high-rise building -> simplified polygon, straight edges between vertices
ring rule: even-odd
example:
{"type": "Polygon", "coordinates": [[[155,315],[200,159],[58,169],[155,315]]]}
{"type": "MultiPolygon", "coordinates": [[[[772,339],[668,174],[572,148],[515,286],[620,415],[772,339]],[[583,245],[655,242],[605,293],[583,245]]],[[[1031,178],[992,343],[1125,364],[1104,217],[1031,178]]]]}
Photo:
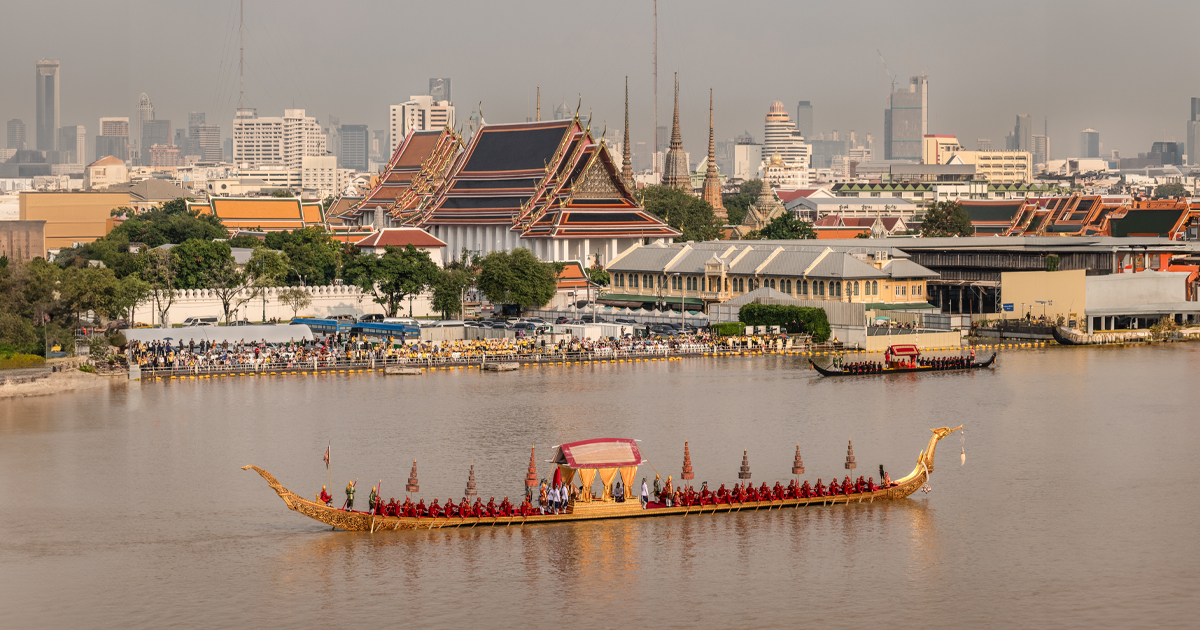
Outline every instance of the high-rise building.
{"type": "Polygon", "coordinates": [[[99,160],[109,156],[125,161],[129,160],[129,117],[104,117],[99,119],[100,135],[96,137],[95,148],[95,160],[99,160]]]}
{"type": "Polygon", "coordinates": [[[155,119],[153,104],[146,93],[141,93],[139,97],[139,102],[137,107],[138,121],[139,127],[144,124],[155,119]]]}
{"type": "Polygon", "coordinates": [[[150,149],[155,145],[167,146],[172,144],[171,125],[170,120],[160,119],[153,119],[141,122],[141,143],[140,147],[141,165],[151,165],[150,149]]]}
{"type": "Polygon", "coordinates": [[[183,128],[176,128],[174,134],[174,139],[173,143],[179,150],[181,155],[196,155],[196,153],[191,151],[191,144],[187,135],[187,129],[183,128]]]}
{"type": "Polygon", "coordinates": [[[36,95],[36,149],[40,151],[51,151],[58,150],[57,142],[59,134],[60,106],[59,77],[60,65],[59,61],[42,59],[35,63],[36,95]]]}
{"type": "Polygon", "coordinates": [[[910,160],[917,161],[921,159],[923,138],[928,132],[928,76],[922,75],[911,77],[907,87],[892,92],[889,97],[889,107],[885,110],[884,131],[884,159],[910,160]]]}
{"type": "Polygon", "coordinates": [[[387,131],[383,130],[373,130],[371,133],[370,148],[370,158],[377,159],[382,161],[390,158],[390,156],[384,156],[383,151],[387,146],[387,131]]]}
{"type": "Polygon", "coordinates": [[[453,102],[451,91],[451,78],[429,78],[429,95],[434,102],[442,101],[453,102]]]}
{"type": "Polygon", "coordinates": [[[1080,134],[1080,147],[1078,157],[1085,158],[1098,158],[1100,155],[1100,141],[1099,132],[1090,128],[1083,130],[1080,134]]]}
{"type": "Polygon", "coordinates": [[[690,174],[687,155],[683,152],[679,120],[678,95],[678,81],[676,73],[675,84],[675,95],[673,121],[669,147],[663,167],[662,185],[671,188],[675,188],[687,192],[691,192],[690,174]]]}
{"type": "Polygon", "coordinates": [[[339,132],[341,145],[340,152],[340,165],[344,168],[365,173],[368,169],[368,139],[369,133],[367,125],[340,125],[339,132]]]}
{"type": "Polygon", "coordinates": [[[1031,156],[1034,165],[1047,163],[1049,159],[1049,139],[1047,135],[1038,135],[1036,134],[1032,136],[1032,147],[1031,156]]]}
{"type": "Polygon", "coordinates": [[[978,138],[977,141],[977,151],[992,151],[992,143],[991,139],[987,138],[978,138]]]}
{"type": "Polygon", "coordinates": [[[765,119],[763,147],[762,151],[764,161],[777,153],[788,167],[807,169],[811,165],[811,145],[804,143],[804,138],[791,121],[782,101],[774,101],[770,107],[765,119]]]}
{"type": "Polygon", "coordinates": [[[945,164],[952,155],[965,149],[954,135],[940,134],[927,134],[923,139],[923,148],[922,163],[929,165],[940,164],[945,164]]]}
{"type": "Polygon", "coordinates": [[[26,149],[26,126],[22,120],[18,119],[12,119],[7,122],[7,139],[6,148],[10,149],[21,150],[26,149]]]}
{"type": "Polygon", "coordinates": [[[805,140],[811,140],[814,132],[813,119],[813,109],[810,101],[799,101],[797,109],[797,115],[795,123],[796,129],[802,136],[805,140]]]}
{"type": "Polygon", "coordinates": [[[1033,152],[1033,143],[1032,120],[1030,115],[1017,115],[1015,125],[1013,131],[1006,138],[1006,150],[1011,151],[1020,151],[1033,152]]]}
{"type": "Polygon", "coordinates": [[[220,125],[206,124],[206,115],[202,112],[190,112],[188,118],[188,136],[186,149],[181,148],[185,155],[196,155],[204,162],[220,162],[223,158],[220,125]]]}
{"type": "Polygon", "coordinates": [[[1153,143],[1149,156],[1152,162],[1156,159],[1160,165],[1182,165],[1182,152],[1186,150],[1182,143],[1161,141],[1153,143]]]}
{"type": "Polygon", "coordinates": [[[321,127],[314,117],[306,116],[304,109],[285,109],[283,117],[258,117],[255,108],[242,108],[237,111],[232,130],[232,158],[235,163],[258,166],[277,165],[289,169],[300,169],[303,157],[326,156],[326,139],[321,127]]]}
{"type": "Polygon", "coordinates": [[[450,100],[434,101],[432,96],[425,95],[413,95],[408,102],[390,106],[390,137],[389,158],[410,131],[438,130],[455,125],[455,109],[450,100]]]}
{"type": "Polygon", "coordinates": [[[80,164],[86,160],[86,128],[80,124],[60,127],[59,149],[60,163],[80,164]]]}
{"type": "Polygon", "coordinates": [[[1187,137],[1186,142],[1188,163],[1193,165],[1200,164],[1200,154],[1196,153],[1200,150],[1200,98],[1193,97],[1191,100],[1191,106],[1190,117],[1187,126],[1187,137]]]}

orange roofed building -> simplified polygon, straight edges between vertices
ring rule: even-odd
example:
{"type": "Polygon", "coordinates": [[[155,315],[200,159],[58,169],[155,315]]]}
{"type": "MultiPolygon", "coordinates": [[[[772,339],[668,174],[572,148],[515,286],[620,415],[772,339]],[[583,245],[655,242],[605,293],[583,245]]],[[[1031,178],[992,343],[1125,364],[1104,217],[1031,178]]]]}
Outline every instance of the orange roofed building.
{"type": "Polygon", "coordinates": [[[231,233],[241,231],[266,232],[289,231],[309,227],[330,230],[319,202],[304,202],[298,198],[287,198],[265,197],[255,198],[213,197],[207,202],[193,202],[188,204],[189,209],[204,214],[216,215],[231,233]]]}
{"type": "Polygon", "coordinates": [[[443,261],[443,253],[446,243],[419,228],[402,227],[404,228],[387,228],[377,231],[355,243],[360,252],[382,255],[389,246],[401,248],[411,245],[428,253],[435,263],[441,266],[443,261]]]}

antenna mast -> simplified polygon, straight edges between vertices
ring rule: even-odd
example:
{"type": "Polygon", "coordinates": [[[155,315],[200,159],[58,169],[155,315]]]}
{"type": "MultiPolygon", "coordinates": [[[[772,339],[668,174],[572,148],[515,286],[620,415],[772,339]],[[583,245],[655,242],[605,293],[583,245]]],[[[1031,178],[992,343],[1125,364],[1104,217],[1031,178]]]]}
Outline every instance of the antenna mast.
{"type": "Polygon", "coordinates": [[[243,108],[244,86],[244,40],[243,36],[244,14],[244,0],[240,0],[239,21],[239,102],[238,106],[239,110],[243,108]]]}
{"type": "Polygon", "coordinates": [[[660,172],[659,164],[657,159],[658,145],[658,131],[657,116],[658,112],[657,101],[657,89],[658,85],[657,78],[657,0],[654,0],[653,7],[653,11],[654,19],[653,24],[654,28],[653,69],[654,91],[654,146],[652,150],[653,173],[660,172]]]}

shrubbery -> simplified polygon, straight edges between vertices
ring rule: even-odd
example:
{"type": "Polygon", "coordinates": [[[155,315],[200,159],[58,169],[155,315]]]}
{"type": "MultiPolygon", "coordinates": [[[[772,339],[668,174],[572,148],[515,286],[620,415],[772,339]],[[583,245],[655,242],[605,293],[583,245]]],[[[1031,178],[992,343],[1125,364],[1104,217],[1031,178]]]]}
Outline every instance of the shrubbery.
{"type": "Polygon", "coordinates": [[[17,352],[13,347],[0,344],[0,369],[13,369],[42,367],[46,361],[43,357],[35,355],[17,352]]]}
{"type": "Polygon", "coordinates": [[[726,323],[715,323],[710,326],[710,330],[714,335],[723,336],[731,336],[744,334],[746,325],[741,322],[730,322],[726,323]]]}
{"type": "Polygon", "coordinates": [[[811,335],[813,342],[823,342],[829,339],[831,332],[826,313],[823,309],[797,306],[762,304],[747,304],[742,306],[739,312],[739,319],[742,324],[752,326],[781,326],[790,334],[801,333],[811,335]]]}

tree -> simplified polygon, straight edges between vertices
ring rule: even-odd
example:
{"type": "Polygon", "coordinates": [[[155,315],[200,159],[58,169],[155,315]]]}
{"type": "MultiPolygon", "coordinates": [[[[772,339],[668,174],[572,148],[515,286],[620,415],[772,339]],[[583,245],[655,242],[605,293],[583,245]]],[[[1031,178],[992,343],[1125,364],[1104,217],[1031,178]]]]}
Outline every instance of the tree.
{"type": "Polygon", "coordinates": [[[528,249],[520,248],[510,252],[496,251],[484,256],[480,262],[480,270],[477,287],[492,303],[516,305],[526,308],[542,306],[550,302],[557,290],[557,277],[563,267],[562,263],[543,263],[528,249]]]}
{"type": "Polygon", "coordinates": [[[143,259],[142,278],[149,286],[149,295],[153,303],[159,321],[164,327],[168,325],[168,313],[177,295],[176,264],[176,258],[170,251],[155,248],[144,250],[142,255],[143,259]]]}
{"type": "Polygon", "coordinates": [[[118,280],[115,297],[112,306],[112,312],[111,317],[122,317],[132,322],[134,310],[138,304],[147,299],[151,292],[149,284],[136,275],[130,275],[118,280]]]}
{"type": "Polygon", "coordinates": [[[110,269],[97,267],[71,267],[64,272],[62,283],[61,298],[69,310],[73,312],[77,321],[87,312],[94,312],[97,316],[108,315],[116,311],[118,286],[115,276],[110,269]]]}
{"type": "Polygon", "coordinates": [[[176,275],[177,287],[181,289],[194,289],[209,288],[213,277],[219,270],[232,261],[232,253],[228,243],[195,239],[191,239],[171,249],[171,253],[176,259],[176,275]]]}
{"type": "Polygon", "coordinates": [[[1172,183],[1170,184],[1163,184],[1156,187],[1153,194],[1153,199],[1171,199],[1183,197],[1188,197],[1190,193],[1186,186],[1180,183],[1172,183]]]}
{"type": "Polygon", "coordinates": [[[287,257],[291,270],[285,279],[288,284],[300,283],[317,286],[330,284],[341,274],[343,261],[358,255],[345,256],[342,243],[333,239],[329,233],[317,228],[309,227],[287,232],[272,232],[267,235],[264,243],[267,248],[282,251],[287,257]]]}
{"type": "Polygon", "coordinates": [[[293,310],[293,318],[298,317],[298,312],[310,306],[312,302],[310,293],[305,289],[297,287],[292,287],[280,291],[277,297],[278,301],[293,310]]]}
{"type": "Polygon", "coordinates": [[[461,313],[463,292],[474,283],[474,274],[467,269],[461,268],[448,268],[440,271],[432,284],[432,308],[443,313],[443,317],[448,319],[452,313],[461,313]]]}
{"type": "Polygon", "coordinates": [[[925,237],[972,236],[975,231],[968,214],[958,201],[949,201],[945,202],[934,202],[927,208],[922,225],[921,234],[925,237]]]}
{"type": "Polygon", "coordinates": [[[784,212],[773,219],[759,231],[761,239],[772,240],[815,239],[816,235],[811,224],[798,218],[790,212],[784,212]]]}
{"type": "Polygon", "coordinates": [[[607,286],[610,284],[611,280],[610,274],[597,263],[592,267],[585,269],[585,273],[590,281],[594,284],[601,286],[607,286]]]}
{"type": "Polygon", "coordinates": [[[189,199],[179,198],[165,203],[160,207],[131,216],[115,228],[103,239],[122,243],[139,242],[151,247],[167,244],[180,244],[190,239],[210,240],[227,238],[228,232],[216,216],[188,210],[187,205],[189,199]]]}
{"type": "Polygon", "coordinates": [[[681,231],[682,235],[676,238],[676,242],[716,240],[721,236],[721,223],[715,216],[712,206],[701,199],[674,188],[663,186],[650,186],[643,189],[642,203],[646,210],[661,219],[673,228],[681,231]]]}
{"type": "Polygon", "coordinates": [[[729,223],[733,225],[740,225],[744,219],[748,209],[757,199],[763,183],[761,179],[752,179],[741,184],[739,193],[723,197],[722,202],[727,212],[729,223]]]}
{"type": "Polygon", "coordinates": [[[263,246],[264,242],[256,237],[248,234],[239,234],[227,241],[231,248],[247,248],[254,249],[263,246]]]}
{"type": "Polygon", "coordinates": [[[388,317],[393,317],[405,298],[422,292],[436,280],[439,269],[426,251],[410,245],[403,248],[388,246],[382,256],[363,253],[351,260],[346,266],[345,272],[348,279],[365,293],[370,293],[375,296],[374,301],[382,305],[388,317]]]}

